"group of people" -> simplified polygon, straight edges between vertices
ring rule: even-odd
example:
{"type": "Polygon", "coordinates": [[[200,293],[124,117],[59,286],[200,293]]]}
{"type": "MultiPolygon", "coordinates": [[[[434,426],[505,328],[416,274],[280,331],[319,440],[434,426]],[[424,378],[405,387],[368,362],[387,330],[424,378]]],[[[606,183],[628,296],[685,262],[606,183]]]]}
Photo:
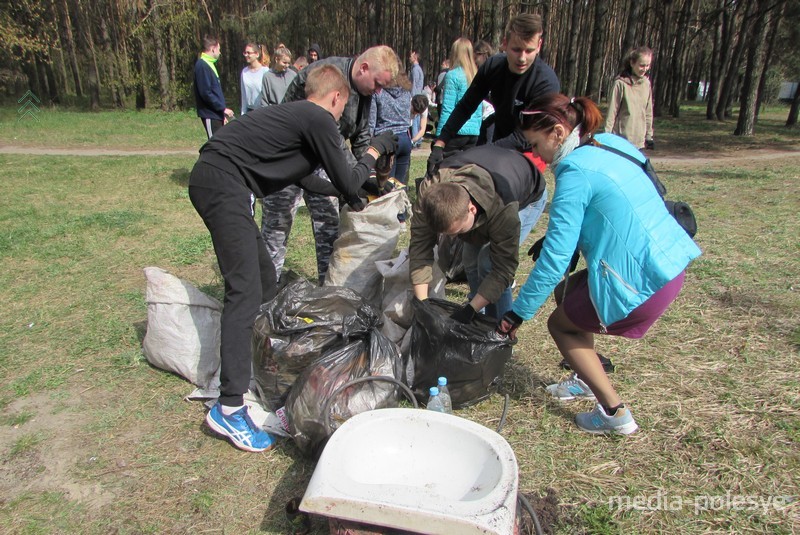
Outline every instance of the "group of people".
{"type": "MultiPolygon", "coordinates": [[[[443,82],[442,117],[428,160],[426,176],[418,185],[409,249],[411,286],[416,299],[427,299],[439,235],[458,236],[464,243],[462,259],[469,283],[469,300],[453,316],[453,321],[471,322],[480,311],[497,318],[497,333],[514,339],[520,325],[534,315],[552,292],[557,302],[547,327],[573,374],[566,380],[546,388],[555,399],[596,399],[595,410],[575,415],[578,428],[593,433],[631,433],[639,427],[608,379],[594,346],[595,333],[640,338],[679,294],[689,262],[700,254],[699,248],[670,215],[642,168],[604,147],[610,147],[644,163],[640,148],[653,146],[652,99],[646,74],[653,57],[649,49],[638,49],[627,59],[627,68],[614,83],[605,134],[594,135],[603,126],[600,111],[589,98],[566,98],[554,70],[540,57],[543,29],[540,16],[522,13],[508,23],[499,53],[463,38],[452,43],[449,69],[443,82]],[[556,181],[546,231],[537,250],[536,264],[514,300],[512,290],[519,264],[519,248],[543,214],[549,196],[542,172],[549,164],[556,181]],[[586,268],[573,274],[578,253],[585,259],[586,268]],[[487,122],[486,105],[494,111],[487,122]]],[[[283,95],[270,81],[271,98],[250,110],[256,99],[243,99],[243,117],[210,135],[190,176],[189,197],[209,230],[225,284],[221,350],[221,396],[206,418],[210,427],[247,451],[265,451],[275,439],[252,423],[243,402],[250,376],[252,326],[260,304],[274,296],[292,217],[302,194],[310,211],[331,226],[314,224],[315,236],[337,237],[339,199],[352,200],[381,155],[397,154],[392,174],[406,179],[411,145],[421,137],[413,128],[414,117],[425,118],[427,97],[413,94],[419,55],[412,51],[408,75],[402,72],[398,55],[388,46],[374,46],[355,58],[319,58],[288,81],[283,95]],[[264,217],[260,231],[253,218],[255,198],[263,198],[264,217]]],[[[198,59],[200,75],[211,74],[218,43],[198,59]]],[[[275,53],[286,73],[291,57],[285,47],[275,53]]],[[[326,271],[318,238],[317,253],[320,283],[326,271]]]]}

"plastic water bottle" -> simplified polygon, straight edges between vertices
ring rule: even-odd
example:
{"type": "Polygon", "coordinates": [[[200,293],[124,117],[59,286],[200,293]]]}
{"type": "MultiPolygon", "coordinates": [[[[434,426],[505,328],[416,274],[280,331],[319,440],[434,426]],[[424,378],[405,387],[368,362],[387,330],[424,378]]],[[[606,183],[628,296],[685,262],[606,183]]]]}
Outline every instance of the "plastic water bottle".
{"type": "Polygon", "coordinates": [[[451,414],[453,410],[452,406],[452,402],[447,385],[447,381],[446,377],[438,377],[438,381],[439,397],[440,397],[446,413],[451,414]]]}
{"type": "Polygon", "coordinates": [[[429,410],[445,413],[445,409],[440,396],[438,387],[431,387],[429,391],[430,395],[426,408],[429,410]]]}

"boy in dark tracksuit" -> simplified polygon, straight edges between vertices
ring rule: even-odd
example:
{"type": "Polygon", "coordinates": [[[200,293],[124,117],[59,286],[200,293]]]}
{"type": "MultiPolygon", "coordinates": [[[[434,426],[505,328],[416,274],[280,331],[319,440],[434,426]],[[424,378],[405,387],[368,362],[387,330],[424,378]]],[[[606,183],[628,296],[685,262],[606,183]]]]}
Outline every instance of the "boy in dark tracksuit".
{"type": "Polygon", "coordinates": [[[226,123],[235,114],[226,105],[218,73],[215,65],[221,53],[220,42],[215,38],[206,36],[203,40],[203,50],[194,67],[194,90],[197,114],[201,121],[208,138],[210,139],[214,133],[226,123]]]}
{"type": "Polygon", "coordinates": [[[444,158],[443,147],[460,129],[482,102],[487,97],[495,109],[495,129],[493,139],[488,141],[507,147],[524,151],[529,149],[529,144],[516,128],[517,117],[523,106],[533,99],[546,94],[560,91],[560,83],[553,69],[539,57],[543,32],[542,19],[538,14],[519,14],[508,23],[503,43],[505,52],[492,56],[483,63],[466,92],[454,109],[433,146],[428,161],[428,173],[432,174],[444,158]]]}
{"type": "Polygon", "coordinates": [[[340,193],[349,198],[355,196],[380,155],[394,152],[397,138],[390,135],[376,137],[354,168],[349,164],[340,147],[340,135],[336,124],[348,99],[349,83],[334,65],[317,68],[309,77],[307,84],[308,100],[257,109],[221,130],[202,147],[189,179],[189,197],[209,230],[225,285],[224,307],[221,320],[221,383],[219,400],[207,415],[206,421],[212,429],[230,439],[239,448],[248,451],[264,451],[272,446],[273,438],[252,422],[243,403],[243,394],[247,392],[251,374],[251,341],[253,324],[261,303],[274,297],[276,290],[276,273],[253,217],[255,199],[303,181],[303,186],[328,194],[340,193]],[[320,164],[332,180],[324,190],[324,181],[314,184],[305,179],[320,164]]]}

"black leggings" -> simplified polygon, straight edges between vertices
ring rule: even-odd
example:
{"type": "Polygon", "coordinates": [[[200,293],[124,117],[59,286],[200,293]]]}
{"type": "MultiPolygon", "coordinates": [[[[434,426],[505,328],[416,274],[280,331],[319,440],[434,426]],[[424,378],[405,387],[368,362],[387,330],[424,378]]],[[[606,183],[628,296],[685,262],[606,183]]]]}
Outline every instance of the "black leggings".
{"type": "Polygon", "coordinates": [[[221,319],[221,346],[220,401],[223,405],[236,406],[243,404],[243,395],[247,392],[251,376],[252,356],[252,334],[254,322],[261,304],[273,298],[276,293],[276,272],[253,216],[255,197],[249,190],[239,183],[234,176],[202,162],[197,162],[190,177],[189,196],[193,205],[209,230],[225,286],[224,306],[221,319]],[[212,177],[222,190],[192,186],[191,181],[194,176],[212,177]]]}

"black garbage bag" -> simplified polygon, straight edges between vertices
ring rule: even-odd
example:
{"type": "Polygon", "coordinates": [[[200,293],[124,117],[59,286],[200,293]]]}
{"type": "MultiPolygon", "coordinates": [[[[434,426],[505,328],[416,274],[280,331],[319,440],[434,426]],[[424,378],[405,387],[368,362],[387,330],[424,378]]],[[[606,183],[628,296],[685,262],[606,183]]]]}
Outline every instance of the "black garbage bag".
{"type": "Polygon", "coordinates": [[[438,376],[445,376],[448,381],[448,388],[454,408],[462,408],[476,403],[488,397],[497,390],[502,379],[505,365],[511,356],[513,341],[495,332],[496,320],[480,313],[468,326],[449,317],[461,306],[441,299],[430,298],[423,301],[413,299],[414,315],[409,353],[405,359],[405,374],[413,378],[409,385],[420,402],[427,401],[429,388],[436,385],[438,376]]]}
{"type": "Polygon", "coordinates": [[[299,374],[329,350],[345,346],[353,339],[364,338],[372,329],[380,324],[380,313],[355,292],[347,288],[335,287],[317,287],[302,278],[288,283],[272,300],[262,305],[254,325],[253,336],[253,369],[257,387],[264,403],[273,411],[283,406],[289,391],[299,374]]]}
{"type": "Polygon", "coordinates": [[[444,234],[440,236],[438,243],[438,263],[448,282],[465,282],[467,279],[462,259],[463,241],[456,236],[452,236],[444,234]]]}
{"type": "Polygon", "coordinates": [[[399,398],[399,385],[383,380],[372,380],[351,385],[337,392],[346,383],[364,377],[386,377],[399,380],[402,372],[402,358],[396,346],[376,329],[371,332],[367,339],[355,341],[343,347],[329,351],[300,374],[290,392],[286,404],[286,410],[290,433],[298,447],[304,454],[318,458],[329,438],[340,424],[356,414],[370,410],[396,406],[399,398]]]}

